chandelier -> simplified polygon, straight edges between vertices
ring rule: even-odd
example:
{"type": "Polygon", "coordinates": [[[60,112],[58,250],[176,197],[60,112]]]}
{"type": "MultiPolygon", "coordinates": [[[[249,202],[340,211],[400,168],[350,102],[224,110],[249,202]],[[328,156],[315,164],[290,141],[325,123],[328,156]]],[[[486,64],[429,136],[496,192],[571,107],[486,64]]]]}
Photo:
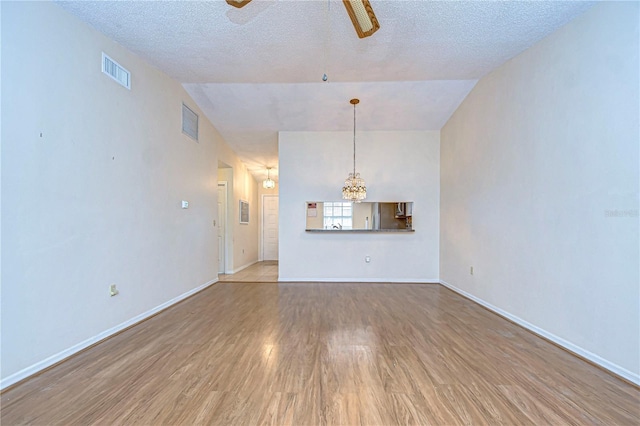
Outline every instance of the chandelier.
{"type": "Polygon", "coordinates": [[[366,188],[364,180],[360,177],[360,173],[356,173],[356,105],[360,101],[357,99],[353,99],[349,102],[353,105],[354,111],[354,120],[353,143],[353,172],[349,173],[348,177],[345,181],[345,185],[342,189],[342,193],[343,199],[358,203],[366,198],[366,188]]]}
{"type": "Polygon", "coordinates": [[[271,167],[268,167],[267,170],[267,175],[268,173],[267,179],[263,181],[263,188],[267,189],[271,189],[275,188],[275,181],[270,178],[270,173],[271,167]]]}

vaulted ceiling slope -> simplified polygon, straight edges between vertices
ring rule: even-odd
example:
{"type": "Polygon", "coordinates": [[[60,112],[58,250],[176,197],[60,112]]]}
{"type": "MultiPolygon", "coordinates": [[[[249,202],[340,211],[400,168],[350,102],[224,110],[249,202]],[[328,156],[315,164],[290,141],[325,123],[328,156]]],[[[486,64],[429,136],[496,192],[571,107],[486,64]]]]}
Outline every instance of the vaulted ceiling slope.
{"type": "Polygon", "coordinates": [[[572,1],[486,1],[370,0],[381,27],[373,36],[363,39],[358,38],[341,0],[254,0],[240,10],[230,6],[223,0],[199,1],[58,1],[59,5],[140,56],[181,83],[256,177],[261,179],[268,166],[277,167],[277,131],[351,130],[353,126],[350,99],[356,96],[362,100],[358,108],[358,130],[439,130],[480,78],[588,9],[594,2],[572,1]],[[325,82],[321,79],[325,72],[329,79],[325,82]]]}

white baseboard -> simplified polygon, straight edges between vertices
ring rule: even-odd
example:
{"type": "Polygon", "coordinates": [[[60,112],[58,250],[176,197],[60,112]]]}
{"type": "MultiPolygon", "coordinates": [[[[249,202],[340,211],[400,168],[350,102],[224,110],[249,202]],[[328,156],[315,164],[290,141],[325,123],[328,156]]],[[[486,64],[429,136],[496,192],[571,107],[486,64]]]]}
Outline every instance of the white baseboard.
{"type": "Polygon", "coordinates": [[[332,283],[336,282],[343,283],[403,283],[408,284],[412,283],[429,284],[438,284],[440,283],[439,279],[431,279],[417,278],[413,279],[409,278],[402,279],[392,278],[359,278],[356,280],[353,278],[307,278],[309,277],[301,278],[285,278],[279,278],[278,282],[321,282],[332,283]]]}
{"type": "Polygon", "coordinates": [[[604,368],[621,377],[640,386],[640,375],[632,372],[609,361],[549,332],[534,325],[491,304],[444,281],[440,280],[440,284],[465,297],[483,306],[497,314],[560,346],[569,351],[604,368]]]}
{"type": "Polygon", "coordinates": [[[226,274],[233,274],[241,271],[259,262],[259,260],[255,260],[255,261],[250,262],[233,270],[226,272],[226,274]]]}
{"type": "Polygon", "coordinates": [[[215,279],[178,296],[166,302],[128,320],[116,326],[102,332],[71,347],[23,369],[5,378],[0,381],[0,389],[4,389],[55,364],[64,360],[88,347],[97,343],[109,337],[154,315],[159,312],[216,283],[219,280],[215,279]]]}

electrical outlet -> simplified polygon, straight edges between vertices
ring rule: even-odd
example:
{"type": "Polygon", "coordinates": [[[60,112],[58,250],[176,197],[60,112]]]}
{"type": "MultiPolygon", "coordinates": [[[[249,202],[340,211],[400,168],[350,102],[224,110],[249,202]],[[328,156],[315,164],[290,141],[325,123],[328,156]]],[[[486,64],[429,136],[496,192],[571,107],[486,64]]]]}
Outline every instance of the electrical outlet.
{"type": "Polygon", "coordinates": [[[112,297],[117,295],[119,294],[119,290],[117,288],[115,284],[111,284],[109,287],[110,296],[112,297]]]}
{"type": "Polygon", "coordinates": [[[473,275],[474,273],[474,268],[472,265],[470,268],[470,275],[473,275]]]}

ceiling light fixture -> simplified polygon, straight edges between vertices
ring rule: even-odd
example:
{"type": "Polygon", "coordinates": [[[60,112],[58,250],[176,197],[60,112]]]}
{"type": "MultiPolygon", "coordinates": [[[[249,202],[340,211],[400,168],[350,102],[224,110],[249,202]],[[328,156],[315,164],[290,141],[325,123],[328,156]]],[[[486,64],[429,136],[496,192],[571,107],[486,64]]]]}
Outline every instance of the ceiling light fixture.
{"type": "Polygon", "coordinates": [[[227,3],[237,8],[240,8],[244,6],[250,2],[252,0],[226,0],[227,3]]]}
{"type": "Polygon", "coordinates": [[[360,39],[370,36],[378,30],[380,26],[371,6],[369,0],[342,0],[345,6],[357,33],[360,39]]]}
{"type": "Polygon", "coordinates": [[[342,190],[343,199],[358,203],[366,198],[366,188],[364,180],[361,178],[359,173],[356,173],[356,106],[360,101],[357,99],[353,99],[349,102],[353,105],[354,111],[354,120],[353,143],[353,173],[349,173],[348,177],[345,181],[345,185],[342,190]]]}
{"type": "Polygon", "coordinates": [[[267,179],[263,181],[263,188],[267,189],[271,189],[275,188],[275,181],[270,178],[270,173],[271,167],[267,167],[267,172],[268,174],[267,179]]]}

